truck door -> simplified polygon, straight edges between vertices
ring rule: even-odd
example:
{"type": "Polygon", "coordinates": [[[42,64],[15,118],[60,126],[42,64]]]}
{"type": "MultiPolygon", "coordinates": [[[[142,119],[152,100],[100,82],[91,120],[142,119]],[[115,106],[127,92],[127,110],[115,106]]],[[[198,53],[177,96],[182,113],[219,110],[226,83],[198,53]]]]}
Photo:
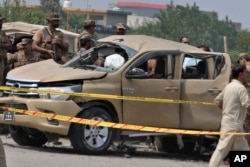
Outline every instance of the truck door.
{"type": "Polygon", "coordinates": [[[141,97],[139,98],[145,101],[137,101],[123,100],[123,113],[124,123],[131,124],[143,125],[147,126],[166,127],[170,127],[175,128],[179,127],[179,104],[172,102],[153,102],[147,99],[149,98],[170,99],[179,100],[180,96],[180,78],[177,78],[175,74],[179,72],[174,70],[175,62],[178,57],[176,54],[162,51],[154,52],[147,53],[137,60],[124,72],[122,82],[122,92],[123,96],[141,97]],[[150,67],[152,64],[156,63],[156,68],[150,67]]]}
{"type": "Polygon", "coordinates": [[[209,57],[203,58],[189,58],[189,62],[184,66],[184,71],[182,75],[181,86],[181,93],[180,97],[182,101],[187,101],[190,103],[184,103],[180,104],[180,121],[181,127],[187,129],[217,130],[219,129],[222,111],[216,106],[212,104],[215,97],[219,94],[229,81],[230,77],[231,67],[231,62],[229,58],[222,55],[218,56],[214,55],[209,57]],[[222,68],[218,69],[216,65],[217,58],[223,58],[225,62],[222,68]],[[193,103],[197,101],[199,103],[193,103]],[[201,104],[202,101],[205,104],[201,104]],[[207,101],[210,104],[206,104],[207,101]]]}

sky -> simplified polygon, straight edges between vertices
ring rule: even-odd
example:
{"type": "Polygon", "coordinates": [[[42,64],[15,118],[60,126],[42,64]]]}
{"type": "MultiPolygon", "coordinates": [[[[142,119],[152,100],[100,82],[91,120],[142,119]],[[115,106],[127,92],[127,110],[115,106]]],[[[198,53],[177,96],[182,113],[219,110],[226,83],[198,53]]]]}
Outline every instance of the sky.
{"type": "MultiPolygon", "coordinates": [[[[230,20],[234,22],[238,22],[242,23],[242,28],[245,29],[250,29],[250,0],[173,0],[174,4],[177,5],[181,5],[186,6],[186,4],[193,5],[195,2],[197,6],[198,6],[200,10],[217,12],[220,20],[225,19],[226,16],[228,16],[230,20]]],[[[109,4],[115,3],[120,1],[131,2],[143,2],[147,3],[164,4],[170,4],[171,0],[71,0],[72,4],[72,7],[77,8],[83,8],[104,9],[108,9],[109,4]]],[[[40,0],[26,0],[26,3],[29,4],[38,5],[40,2],[40,0]]],[[[60,0],[61,3],[63,3],[63,0],[60,0]]]]}

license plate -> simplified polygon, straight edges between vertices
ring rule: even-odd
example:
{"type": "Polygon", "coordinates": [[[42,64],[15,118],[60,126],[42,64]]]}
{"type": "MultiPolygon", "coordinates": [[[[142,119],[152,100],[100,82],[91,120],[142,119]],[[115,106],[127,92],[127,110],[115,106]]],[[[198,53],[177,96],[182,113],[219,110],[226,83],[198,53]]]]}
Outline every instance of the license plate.
{"type": "Polygon", "coordinates": [[[15,113],[10,111],[4,111],[3,114],[3,120],[9,121],[13,121],[15,116],[15,113]]]}

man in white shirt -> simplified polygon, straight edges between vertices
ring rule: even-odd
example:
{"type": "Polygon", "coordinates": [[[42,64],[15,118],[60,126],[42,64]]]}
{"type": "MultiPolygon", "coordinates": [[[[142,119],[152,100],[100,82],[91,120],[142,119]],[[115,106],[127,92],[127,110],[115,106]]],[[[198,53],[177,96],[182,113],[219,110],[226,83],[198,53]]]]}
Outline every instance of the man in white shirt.
{"type": "MultiPolygon", "coordinates": [[[[250,110],[250,102],[248,92],[244,84],[247,80],[247,76],[248,78],[246,67],[241,65],[235,65],[232,70],[232,80],[214,100],[218,107],[222,109],[222,114],[221,127],[220,132],[243,132],[243,126],[246,115],[250,110]]],[[[230,150],[245,151],[249,151],[250,149],[247,141],[245,136],[239,135],[225,134],[221,134],[220,137],[219,142],[211,158],[209,163],[209,167],[218,167],[223,159],[229,152],[230,150]]]]}

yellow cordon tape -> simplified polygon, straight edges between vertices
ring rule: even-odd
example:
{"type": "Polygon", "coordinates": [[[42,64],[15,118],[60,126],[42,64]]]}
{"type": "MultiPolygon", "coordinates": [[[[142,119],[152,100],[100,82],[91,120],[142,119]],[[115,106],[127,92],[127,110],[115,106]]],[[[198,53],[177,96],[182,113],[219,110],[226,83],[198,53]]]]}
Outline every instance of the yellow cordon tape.
{"type": "MultiPolygon", "coordinates": [[[[250,135],[250,133],[228,132],[203,131],[187,130],[174,129],[166,128],[152,127],[136,125],[116,123],[110,122],[105,122],[92,120],[61,115],[52,114],[34,111],[27,110],[23,110],[7,107],[0,107],[7,111],[10,111],[24,114],[28,115],[41,117],[55,119],[63,121],[65,121],[73,123],[85,124],[95,126],[100,126],[104,127],[122,129],[140,131],[151,132],[166,133],[179,134],[202,135],[218,135],[225,134],[230,135],[228,134],[237,135],[250,135]]],[[[192,104],[211,105],[215,105],[214,103],[208,102],[187,101],[181,100],[168,99],[152,98],[145,97],[123,96],[111,95],[99,94],[83,93],[69,92],[65,92],[50,90],[31,89],[23,88],[16,88],[12,87],[0,86],[0,90],[7,90],[16,91],[29,92],[38,93],[57,94],[64,95],[79,96],[97,98],[124,100],[139,101],[153,102],[166,103],[173,103],[180,104],[178,103],[187,104],[192,104]]]]}
{"type": "Polygon", "coordinates": [[[12,87],[0,86],[0,90],[4,90],[19,91],[24,92],[41,93],[54,94],[65,95],[78,96],[95,98],[112,99],[121,100],[140,101],[152,102],[167,103],[172,103],[181,104],[179,103],[186,104],[193,104],[210,105],[215,105],[215,103],[207,102],[190,101],[180,100],[168,99],[154,98],[144,97],[126,96],[111,95],[101,94],[95,94],[87,93],[69,92],[65,92],[50,90],[33,89],[21,88],[16,88],[12,87]]]}
{"type": "Polygon", "coordinates": [[[228,132],[224,132],[206,131],[184,130],[177,129],[163,128],[153,127],[136,125],[126,124],[117,123],[111,122],[107,122],[92,120],[81,118],[67,116],[61,115],[52,114],[34,111],[17,109],[8,107],[0,107],[1,108],[6,111],[10,111],[28,115],[41,117],[59,120],[74,123],[85,124],[93,126],[100,126],[104,127],[122,129],[138,131],[154,132],[163,133],[181,134],[198,135],[250,135],[250,133],[228,132]]]}

